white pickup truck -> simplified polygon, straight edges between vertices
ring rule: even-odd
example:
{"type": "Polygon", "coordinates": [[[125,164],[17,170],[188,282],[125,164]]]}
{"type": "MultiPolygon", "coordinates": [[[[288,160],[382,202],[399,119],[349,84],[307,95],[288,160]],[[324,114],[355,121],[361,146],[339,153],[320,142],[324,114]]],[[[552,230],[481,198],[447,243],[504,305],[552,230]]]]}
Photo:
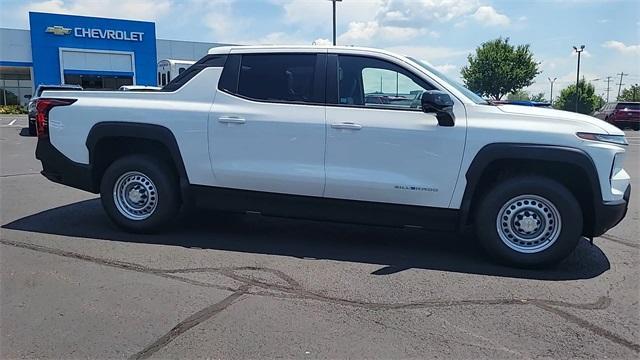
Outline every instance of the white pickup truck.
{"type": "Polygon", "coordinates": [[[581,236],[592,238],[604,233],[624,218],[630,194],[630,179],[623,167],[627,143],[623,132],[611,125],[589,116],[543,108],[491,104],[445,76],[425,62],[380,50],[350,47],[226,47],[216,48],[158,92],[91,92],[69,91],[45,92],[37,103],[38,158],[43,164],[42,174],[53,181],[101,195],[106,214],[119,226],[133,232],[153,232],[170,223],[184,203],[220,210],[261,213],[267,215],[441,230],[461,230],[473,226],[483,247],[497,259],[518,266],[540,266],[560,261],[574,249],[581,236]]]}

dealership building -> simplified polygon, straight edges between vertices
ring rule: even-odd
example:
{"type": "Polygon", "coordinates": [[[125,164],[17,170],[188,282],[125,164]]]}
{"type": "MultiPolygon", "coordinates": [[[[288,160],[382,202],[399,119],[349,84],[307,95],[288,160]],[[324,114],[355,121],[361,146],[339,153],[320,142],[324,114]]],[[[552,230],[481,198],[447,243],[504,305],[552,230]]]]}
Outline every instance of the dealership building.
{"type": "Polygon", "coordinates": [[[156,39],[155,23],[151,22],[29,12],[29,30],[0,28],[0,105],[25,104],[40,84],[78,84],[87,89],[117,89],[123,85],[158,85],[157,66],[158,61],[165,59],[187,60],[194,61],[205,55],[210,48],[225,44],[156,39]]]}

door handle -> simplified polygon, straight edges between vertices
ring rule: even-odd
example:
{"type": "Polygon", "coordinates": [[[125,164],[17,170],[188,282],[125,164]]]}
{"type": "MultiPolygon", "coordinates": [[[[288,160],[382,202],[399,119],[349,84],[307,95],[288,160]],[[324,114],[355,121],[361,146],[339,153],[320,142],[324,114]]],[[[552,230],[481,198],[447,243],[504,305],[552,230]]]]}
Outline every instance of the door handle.
{"type": "Polygon", "coordinates": [[[219,117],[218,120],[220,123],[235,124],[243,124],[247,121],[243,118],[236,117],[230,116],[221,116],[223,117],[219,117]]]}
{"type": "Polygon", "coordinates": [[[331,127],[335,129],[341,129],[358,130],[362,129],[362,125],[356,123],[350,122],[343,122],[341,123],[331,124],[331,127]]]}

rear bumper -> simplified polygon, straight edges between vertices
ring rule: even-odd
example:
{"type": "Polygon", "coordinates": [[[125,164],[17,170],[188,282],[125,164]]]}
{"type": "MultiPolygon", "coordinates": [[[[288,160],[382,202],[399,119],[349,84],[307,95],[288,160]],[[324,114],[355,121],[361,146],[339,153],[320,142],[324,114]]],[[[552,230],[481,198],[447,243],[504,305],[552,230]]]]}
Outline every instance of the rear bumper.
{"type": "Polygon", "coordinates": [[[92,170],[91,165],[79,163],[72,161],[59,151],[47,140],[39,139],[37,145],[35,154],[37,159],[41,161],[43,169],[40,173],[51,181],[93,193],[97,193],[92,176],[92,170]]]}
{"type": "Polygon", "coordinates": [[[640,118],[631,118],[627,119],[617,119],[608,121],[612,124],[619,127],[622,126],[636,126],[640,125],[640,118]]]}
{"type": "Polygon", "coordinates": [[[628,185],[624,194],[623,199],[617,201],[605,202],[596,205],[595,209],[595,216],[592,236],[596,237],[601,235],[617,225],[625,216],[627,212],[631,189],[631,185],[628,185]]]}

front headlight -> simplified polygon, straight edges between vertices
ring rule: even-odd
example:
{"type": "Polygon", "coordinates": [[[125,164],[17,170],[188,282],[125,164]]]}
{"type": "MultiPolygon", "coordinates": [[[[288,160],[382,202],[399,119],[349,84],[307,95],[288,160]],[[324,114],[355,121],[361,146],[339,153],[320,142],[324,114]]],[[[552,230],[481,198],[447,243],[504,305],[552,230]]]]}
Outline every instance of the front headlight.
{"type": "Polygon", "coordinates": [[[575,134],[580,138],[587,140],[604,142],[617,144],[620,145],[629,145],[624,135],[619,135],[599,134],[591,133],[579,132],[575,134]]]}

